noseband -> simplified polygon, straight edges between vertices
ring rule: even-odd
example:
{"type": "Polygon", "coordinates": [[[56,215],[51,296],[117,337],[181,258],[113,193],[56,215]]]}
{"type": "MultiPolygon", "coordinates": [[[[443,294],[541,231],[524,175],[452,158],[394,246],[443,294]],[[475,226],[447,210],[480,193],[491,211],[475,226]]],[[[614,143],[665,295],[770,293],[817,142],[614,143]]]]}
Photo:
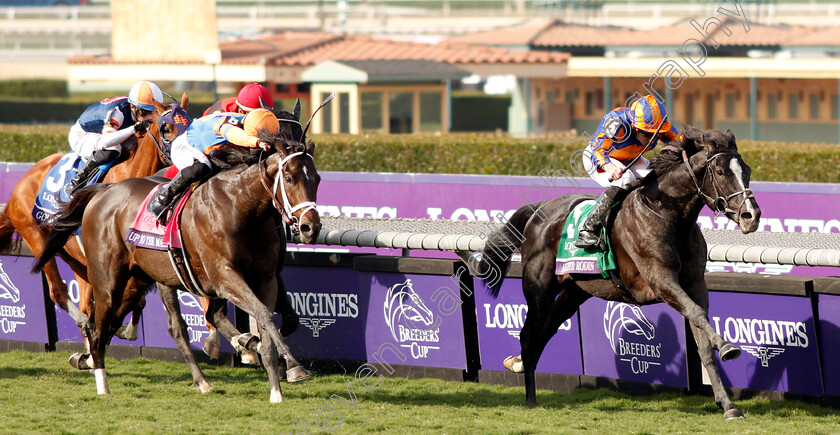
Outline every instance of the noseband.
{"type": "MultiPolygon", "coordinates": [[[[161,137],[159,141],[149,130],[147,133],[150,137],[152,141],[155,145],[157,149],[160,160],[167,166],[171,166],[173,163],[171,159],[163,138],[161,137]]],[[[157,127],[157,132],[160,136],[160,124],[156,123],[157,127]]]]}
{"type": "Polygon", "coordinates": [[[712,161],[718,157],[730,153],[721,152],[708,157],[704,166],[704,173],[702,183],[699,183],[690,165],[686,151],[682,150],[683,160],[699,194],[706,199],[708,205],[718,214],[723,213],[725,214],[730,213],[739,215],[746,201],[754,197],[753,192],[748,187],[724,197],[720,192],[723,190],[717,177],[714,170],[710,171],[708,168],[712,161]],[[707,174],[711,173],[710,177],[715,191],[715,199],[703,192],[700,186],[705,184],[707,174]],[[736,211],[726,207],[729,200],[741,194],[745,195],[736,211]]]}
{"type": "Polygon", "coordinates": [[[278,163],[278,171],[271,190],[265,181],[266,177],[264,173],[266,169],[263,164],[265,161],[261,159],[259,163],[260,173],[260,180],[271,198],[273,204],[283,217],[285,222],[289,225],[293,233],[296,234],[300,232],[298,218],[294,216],[295,212],[301,209],[305,210],[300,214],[301,218],[311,210],[316,209],[316,203],[312,201],[305,201],[293,206],[290,201],[286,192],[285,179],[283,175],[283,168],[285,164],[295,157],[303,155],[312,159],[312,155],[302,151],[289,154],[278,163]],[[282,201],[282,208],[278,202],[276,192],[280,186],[282,201]]]}

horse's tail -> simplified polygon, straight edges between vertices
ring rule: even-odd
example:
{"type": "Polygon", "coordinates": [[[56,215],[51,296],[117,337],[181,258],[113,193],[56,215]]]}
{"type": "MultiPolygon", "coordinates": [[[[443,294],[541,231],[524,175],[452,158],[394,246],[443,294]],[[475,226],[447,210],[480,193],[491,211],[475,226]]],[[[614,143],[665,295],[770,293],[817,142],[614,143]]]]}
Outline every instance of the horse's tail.
{"type": "Polygon", "coordinates": [[[493,297],[497,297],[502,283],[510,265],[512,254],[522,245],[525,240],[523,233],[525,227],[535,212],[542,206],[543,201],[521,206],[504,225],[501,229],[493,231],[488,237],[477,269],[482,273],[478,276],[483,279],[488,288],[489,292],[493,297]]]}
{"type": "Polygon", "coordinates": [[[15,252],[19,252],[20,248],[21,239],[12,237],[16,231],[17,231],[10,219],[8,213],[8,202],[0,213],[0,252],[8,253],[15,252]]]}
{"type": "Polygon", "coordinates": [[[41,254],[37,257],[31,272],[35,273],[40,272],[46,264],[48,262],[57,255],[63,252],[63,248],[76,229],[81,226],[84,212],[90,202],[98,192],[110,186],[110,184],[102,183],[97,183],[81,189],[76,192],[70,202],[66,203],[61,206],[50,231],[41,254]]]}

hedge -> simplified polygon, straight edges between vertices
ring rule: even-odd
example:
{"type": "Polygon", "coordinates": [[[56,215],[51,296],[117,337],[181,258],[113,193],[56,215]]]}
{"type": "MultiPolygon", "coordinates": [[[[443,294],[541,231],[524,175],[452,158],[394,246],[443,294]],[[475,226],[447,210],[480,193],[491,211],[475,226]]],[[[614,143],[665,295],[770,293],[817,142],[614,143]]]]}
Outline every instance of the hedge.
{"type": "Polygon", "coordinates": [[[25,98],[63,98],[68,96],[67,83],[65,80],[33,79],[13,79],[11,80],[0,80],[0,97],[25,98]]]}
{"type": "MultiPolygon", "coordinates": [[[[577,162],[584,143],[582,137],[569,135],[534,138],[512,138],[505,135],[476,134],[424,135],[340,135],[325,134],[313,136],[317,145],[315,159],[319,170],[340,171],[522,175],[535,175],[542,171],[551,173],[559,169],[575,172],[569,161],[577,162]]],[[[739,149],[746,162],[752,167],[752,181],[770,181],[840,183],[840,145],[824,144],[739,141],[739,149]]],[[[50,154],[68,149],[66,138],[69,125],[20,126],[0,125],[0,161],[33,162],[50,154]]]]}

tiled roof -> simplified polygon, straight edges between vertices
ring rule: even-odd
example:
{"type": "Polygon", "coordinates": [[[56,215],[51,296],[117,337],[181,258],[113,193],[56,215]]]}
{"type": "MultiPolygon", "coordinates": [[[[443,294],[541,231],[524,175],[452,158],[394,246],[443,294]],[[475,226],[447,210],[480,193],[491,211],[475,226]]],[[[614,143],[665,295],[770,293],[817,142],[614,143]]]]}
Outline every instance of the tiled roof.
{"type": "MultiPolygon", "coordinates": [[[[433,44],[377,39],[369,36],[349,35],[333,41],[308,48],[286,55],[273,57],[272,64],[291,66],[304,66],[313,65],[325,60],[359,60],[422,59],[455,64],[528,64],[545,63],[550,64],[561,63],[569,58],[569,54],[543,51],[520,51],[476,45],[446,42],[433,44]]],[[[225,44],[222,44],[223,58],[227,55],[225,44]]]]}
{"type": "Polygon", "coordinates": [[[798,35],[792,37],[783,42],[783,46],[828,46],[835,47],[840,45],[840,28],[837,27],[818,28],[810,32],[804,32],[798,35]]]}
{"type": "Polygon", "coordinates": [[[415,79],[423,78],[428,79],[463,78],[469,76],[469,72],[449,64],[431,60],[417,59],[403,59],[399,60],[344,60],[338,62],[367,73],[370,81],[404,79],[408,77],[415,79]]]}
{"type": "Polygon", "coordinates": [[[513,26],[505,27],[489,31],[483,31],[454,36],[447,40],[452,43],[471,44],[499,46],[528,46],[547,29],[555,24],[555,20],[545,19],[535,19],[513,26]]]}
{"type": "Polygon", "coordinates": [[[602,27],[581,25],[565,23],[558,21],[547,28],[533,40],[532,45],[537,48],[546,47],[571,47],[578,46],[593,47],[611,45],[616,45],[622,43],[629,34],[633,33],[632,29],[608,26],[602,27]]]}

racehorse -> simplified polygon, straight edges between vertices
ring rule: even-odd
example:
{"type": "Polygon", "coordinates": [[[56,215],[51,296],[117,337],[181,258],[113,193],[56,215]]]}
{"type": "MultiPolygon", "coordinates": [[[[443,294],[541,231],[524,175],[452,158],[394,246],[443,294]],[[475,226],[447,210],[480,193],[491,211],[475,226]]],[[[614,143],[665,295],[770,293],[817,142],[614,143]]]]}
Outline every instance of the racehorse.
{"type": "MultiPolygon", "coordinates": [[[[13,239],[14,232],[19,233],[27,246],[35,256],[40,255],[45,245],[48,229],[35,220],[32,213],[36,198],[47,174],[65,154],[58,153],[49,156],[35,163],[24,175],[15,187],[6,207],[0,215],[0,250],[14,250],[20,239],[13,239]]],[[[107,172],[102,182],[115,182],[129,178],[149,176],[170,164],[167,151],[161,139],[172,140],[178,135],[178,130],[174,124],[157,125],[158,116],[168,110],[179,112],[186,109],[189,101],[185,92],[178,107],[156,104],[156,115],[152,118],[154,122],[140,139],[133,136],[123,143],[124,157],[107,172]]],[[[72,269],[79,284],[79,308],[70,300],[66,285],[61,278],[55,260],[50,260],[43,268],[49,288],[51,299],[69,314],[81,329],[87,324],[91,294],[87,278],[87,261],[75,238],[65,246],[65,253],[62,257],[72,269]]],[[[122,338],[136,339],[136,323],[139,319],[139,310],[134,317],[131,324],[133,329],[120,334],[122,338]]],[[[63,186],[68,180],[64,172],[63,177],[57,183],[63,186]]]]}
{"type": "Polygon", "coordinates": [[[556,275],[555,260],[566,217],[582,201],[592,199],[591,195],[577,194],[526,205],[516,211],[504,227],[491,233],[481,254],[470,258],[475,270],[485,277],[492,295],[497,297],[514,249],[519,248],[523,265],[523,291],[529,307],[521,333],[521,356],[507,358],[504,365],[512,371],[525,373],[526,405],[536,406],[534,371],[545,346],[561,324],[575,313],[580,305],[592,296],[640,305],[665,302],[689,320],[701,360],[708,374],[717,404],[722,408],[727,419],[744,417],[724,389],[712,349],[717,349],[721,360],[726,361],[740,356],[740,349],[725,341],[710,325],[708,319],[708,292],[704,277],[707,254],[706,243],[696,221],[704,205],[736,222],[744,234],[755,231],[759,225],[760,209],[749,186],[750,169],[738,152],[734,135],[730,132],[703,131],[685,125],[681,143],[666,146],[652,162],[653,171],[638,188],[630,193],[614,216],[609,235],[618,264],[621,286],[598,275],[570,274],[556,275]]]}
{"type": "MultiPolygon", "coordinates": [[[[278,348],[289,367],[301,367],[291,354],[273,323],[271,311],[266,307],[274,307],[278,293],[277,268],[285,253],[285,239],[276,229],[271,206],[290,210],[288,218],[297,223],[302,241],[309,244],[315,241],[322,225],[314,203],[320,178],[312,160],[315,145],[311,140],[304,145],[304,135],[293,137],[283,129],[275,135],[258,130],[259,139],[273,144],[276,152],[257,165],[238,165],[215,175],[196,189],[184,207],[181,216],[182,245],[186,248],[195,278],[205,296],[227,299],[256,319],[262,341],[257,348],[268,373],[272,402],[282,401],[278,368],[278,348]],[[277,200],[277,185],[283,200],[277,200]],[[268,187],[273,178],[274,190],[268,187]]],[[[94,301],[93,314],[87,326],[92,351],[83,367],[93,367],[99,394],[109,394],[104,362],[105,348],[123,319],[137,304],[155,281],[169,316],[169,329],[191,370],[195,386],[203,393],[213,390],[188,347],[186,325],[180,315],[175,289],[184,288],[174,270],[166,252],[140,248],[124,240],[145,197],[157,184],[153,178],[134,178],[114,184],[97,184],[81,189],[59,214],[35,268],[41,267],[61,250],[69,236],[81,225],[82,238],[89,265],[88,277],[93,288],[94,301]]],[[[215,322],[223,316],[218,303],[209,309],[215,322]]]]}

